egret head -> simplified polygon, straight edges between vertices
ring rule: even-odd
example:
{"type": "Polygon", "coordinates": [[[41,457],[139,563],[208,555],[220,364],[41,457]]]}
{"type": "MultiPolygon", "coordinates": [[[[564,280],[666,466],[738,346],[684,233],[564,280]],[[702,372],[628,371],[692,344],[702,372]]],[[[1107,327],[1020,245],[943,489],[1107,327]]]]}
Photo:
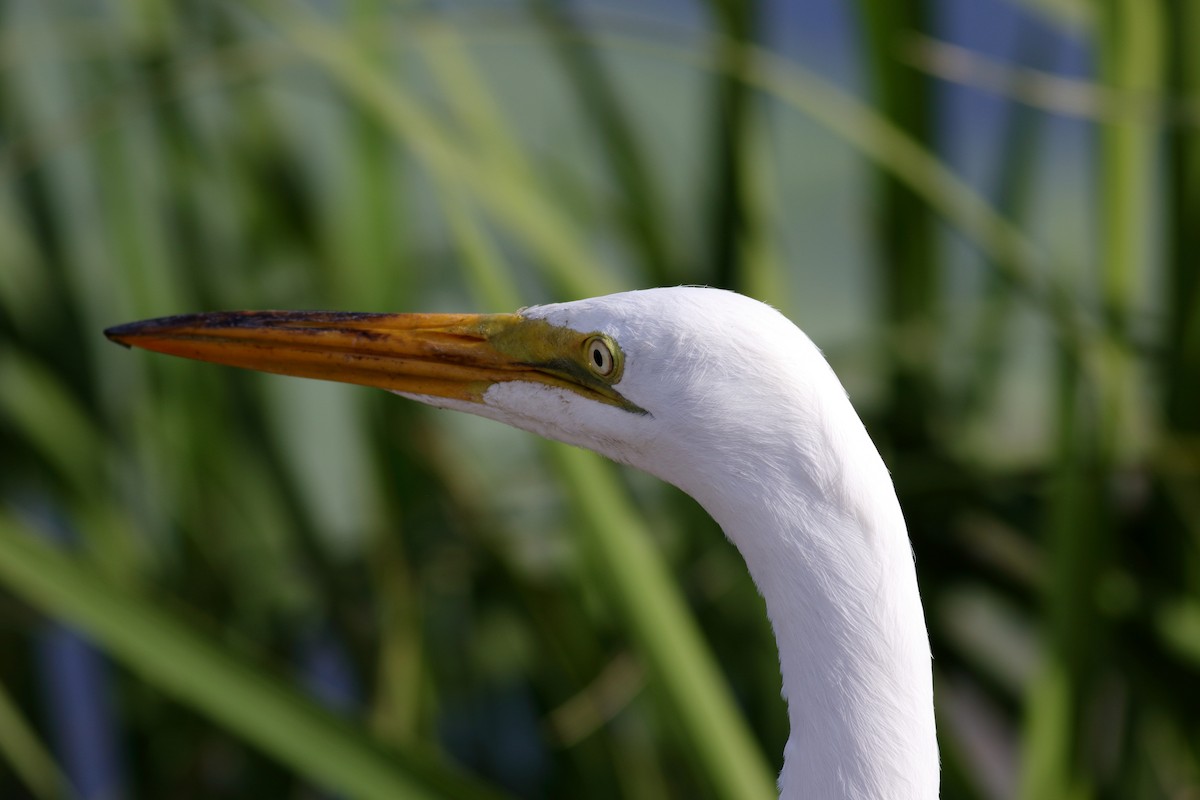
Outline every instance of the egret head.
{"type": "Polygon", "coordinates": [[[633,464],[674,483],[685,484],[692,470],[735,467],[730,458],[767,458],[776,443],[806,432],[804,419],[815,420],[814,407],[825,394],[812,389],[834,379],[815,345],[787,319],[769,306],[733,292],[699,287],[675,287],[622,293],[575,302],[536,307],[522,312],[527,319],[544,321],[556,329],[593,332],[612,345],[621,372],[613,387],[629,405],[623,414],[589,408],[585,398],[548,391],[524,383],[496,387],[489,395],[511,413],[523,408],[537,408],[537,418],[544,421],[565,415],[554,411],[555,402],[571,412],[562,431],[538,426],[538,420],[505,422],[595,450],[616,460],[633,464]]]}
{"type": "Polygon", "coordinates": [[[128,324],[105,331],[113,341],[165,353],[270,372],[377,386],[431,405],[484,416],[632,464],[677,484],[687,482],[679,470],[690,467],[689,450],[720,447],[722,441],[736,441],[740,452],[761,453],[746,436],[758,437],[768,446],[776,431],[795,430],[790,419],[803,400],[787,372],[803,373],[809,364],[825,364],[807,338],[774,309],[732,292],[695,287],[675,287],[622,293],[579,301],[529,308],[513,314],[368,314],[312,312],[229,312],[178,316],[128,324]]]}

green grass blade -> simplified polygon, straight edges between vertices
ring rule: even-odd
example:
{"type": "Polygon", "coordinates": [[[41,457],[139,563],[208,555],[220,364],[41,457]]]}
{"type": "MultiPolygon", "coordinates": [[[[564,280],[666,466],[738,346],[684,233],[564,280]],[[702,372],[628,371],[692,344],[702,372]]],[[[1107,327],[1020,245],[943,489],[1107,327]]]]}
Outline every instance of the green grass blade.
{"type": "Polygon", "coordinates": [[[738,259],[741,265],[741,291],[788,313],[792,297],[788,289],[788,268],[786,255],[782,252],[780,212],[777,159],[771,145],[770,132],[760,114],[748,114],[751,118],[747,123],[751,130],[743,145],[743,225],[738,245],[740,251],[738,259]]]}
{"type": "MultiPolygon", "coordinates": [[[[653,676],[653,685],[663,693],[692,749],[699,770],[707,775],[716,796],[729,799],[774,797],[775,790],[770,771],[741,713],[737,710],[723,677],[661,554],[653,547],[647,526],[613,477],[613,468],[596,454],[547,442],[546,451],[571,498],[580,523],[584,547],[653,676]]],[[[494,287],[486,301],[503,307],[514,305],[513,292],[505,287],[504,263],[455,196],[446,194],[446,206],[476,287],[494,287]]]]}
{"type": "Polygon", "coordinates": [[[439,94],[452,109],[457,122],[466,132],[465,138],[475,154],[500,165],[504,170],[526,182],[532,181],[531,168],[494,94],[486,84],[486,79],[474,65],[472,55],[460,33],[451,26],[430,22],[421,26],[421,33],[413,43],[439,84],[439,94]]]}
{"type": "Polygon", "coordinates": [[[1024,751],[1021,781],[1017,796],[1023,800],[1057,800],[1080,796],[1080,791],[1072,792],[1068,767],[1070,752],[1066,745],[1071,727],[1071,688],[1067,675],[1056,663],[1046,666],[1030,688],[1025,703],[1034,712],[1029,715],[1023,741],[1024,751]]]}
{"type": "Polygon", "coordinates": [[[302,53],[321,65],[365,107],[370,110],[417,155],[439,181],[453,183],[476,197],[482,206],[530,247],[540,258],[564,298],[585,296],[583,280],[590,286],[605,285],[604,293],[618,290],[607,269],[590,254],[574,227],[548,195],[539,191],[524,174],[515,174],[504,162],[478,157],[451,131],[428,114],[383,73],[362,56],[342,34],[311,16],[276,13],[271,17],[302,53]]]}
{"type": "Polygon", "coordinates": [[[41,541],[33,531],[10,516],[0,514],[0,578],[8,588],[47,614],[61,618],[89,634],[112,656],[160,690],[213,719],[317,783],[357,798],[492,797],[490,792],[424,758],[387,753],[341,719],[281,683],[267,671],[232,654],[150,600],[103,579],[91,569],[41,541]]]}
{"type": "MultiPolygon", "coordinates": [[[[1156,225],[1152,195],[1158,163],[1158,129],[1147,120],[1136,117],[1104,123],[1100,128],[1099,155],[1100,201],[1099,210],[1101,293],[1110,324],[1120,340],[1130,336],[1131,317],[1143,293],[1145,266],[1153,256],[1156,225]]],[[[1110,0],[1100,5],[1098,36],[1101,74],[1106,86],[1116,91],[1152,96],[1160,87],[1163,38],[1163,11],[1159,0],[1110,0]]],[[[1133,399],[1129,394],[1135,383],[1132,354],[1111,342],[1104,352],[1105,370],[1104,431],[1114,439],[1107,444],[1113,456],[1128,449],[1129,412],[1133,399]]]]}
{"type": "MultiPolygon", "coordinates": [[[[1045,599],[1050,623],[1047,647],[1051,668],[1061,671],[1062,724],[1055,726],[1059,740],[1030,738],[1043,749],[1043,776],[1026,772],[1025,797],[1059,797],[1065,785],[1086,793],[1105,780],[1081,767],[1080,753],[1089,739],[1086,710],[1098,694],[1097,683],[1106,673],[1104,639],[1110,625],[1098,603],[1102,578],[1113,569],[1117,546],[1119,508],[1105,485],[1114,467],[1127,454],[1135,378],[1132,352],[1119,345],[1128,338],[1144,265],[1151,257],[1155,227],[1150,192],[1157,165],[1156,132],[1142,119],[1107,122],[1100,130],[1099,165],[1100,294],[1112,336],[1103,343],[1098,373],[1093,377],[1086,364],[1061,354],[1058,433],[1060,438],[1057,482],[1047,517],[1051,575],[1045,599]],[[1045,753],[1054,753],[1060,763],[1052,765],[1045,753]]],[[[1098,23],[1101,72],[1106,84],[1119,91],[1150,92],[1158,86],[1162,19],[1158,1],[1115,0],[1099,5],[1098,23]]],[[[1033,733],[1045,729],[1040,720],[1051,706],[1031,701],[1028,722],[1033,733]]]]}
{"type": "Polygon", "coordinates": [[[1088,655],[1096,643],[1095,590],[1100,542],[1094,544],[1088,539],[1106,523],[1096,506],[1103,493],[1096,491],[1099,474],[1094,442],[1095,420],[1083,399],[1093,386],[1082,378],[1080,365],[1065,354],[1060,354],[1058,369],[1058,462],[1051,476],[1051,500],[1046,511],[1046,537],[1050,572],[1043,599],[1048,625],[1042,674],[1026,691],[1025,748],[1020,797],[1024,800],[1048,800],[1066,795],[1069,788],[1079,788],[1074,764],[1078,703],[1085,671],[1091,671],[1088,655]]]}
{"type": "MultiPolygon", "coordinates": [[[[959,413],[964,419],[986,413],[1002,391],[1006,364],[1011,356],[1015,298],[994,269],[988,276],[980,295],[981,312],[973,326],[971,351],[975,354],[970,376],[965,382],[959,413]]],[[[1040,166],[1049,121],[1044,115],[1020,103],[1009,100],[999,139],[1001,143],[992,172],[993,192],[999,210],[1013,220],[1028,220],[1033,196],[1034,180],[1040,166]]],[[[1021,29],[1019,52],[1021,63],[1038,63],[1046,58],[1053,45],[1050,34],[1032,25],[1024,24],[1021,29]]]]}
{"type": "Polygon", "coordinates": [[[619,188],[622,200],[618,207],[619,221],[629,239],[640,253],[643,271],[654,285],[669,285],[676,282],[670,231],[654,167],[646,157],[637,136],[633,119],[624,105],[619,91],[580,21],[566,4],[549,0],[527,0],[533,17],[542,27],[546,40],[573,89],[572,98],[600,146],[600,155],[619,188]]]}
{"type": "MultiPolygon", "coordinates": [[[[940,405],[934,368],[938,362],[936,322],[941,312],[942,278],[933,217],[927,205],[919,201],[911,187],[895,176],[895,171],[877,163],[872,236],[888,341],[895,342],[887,366],[891,390],[883,413],[885,429],[892,440],[916,447],[927,440],[940,405]]],[[[930,142],[933,126],[929,78],[897,60],[899,45],[905,35],[928,28],[929,4],[921,0],[883,3],[861,0],[858,4],[863,33],[863,49],[868,61],[873,104],[895,128],[913,141],[930,142]]]]}
{"type": "Polygon", "coordinates": [[[585,544],[604,578],[612,584],[611,591],[652,674],[666,694],[719,798],[769,798],[777,795],[771,774],[732,699],[674,580],[651,543],[648,530],[621,491],[607,465],[595,455],[562,445],[549,445],[551,457],[571,495],[585,530],[585,544]]]}
{"type": "Polygon", "coordinates": [[[1163,609],[1156,619],[1156,627],[1164,643],[1180,656],[1190,661],[1196,670],[1200,673],[1200,600],[1183,601],[1176,606],[1163,609]]]}
{"type": "Polygon", "coordinates": [[[707,249],[711,262],[709,270],[715,285],[743,291],[743,251],[740,246],[747,222],[747,144],[753,138],[754,108],[757,93],[752,86],[740,78],[753,51],[747,45],[753,41],[760,16],[760,3],[755,0],[710,0],[707,4],[722,34],[710,43],[717,53],[716,60],[728,64],[730,68],[713,73],[715,101],[711,119],[713,180],[709,209],[711,237],[707,249]]]}
{"type": "MultiPolygon", "coordinates": [[[[1168,314],[1165,338],[1167,353],[1162,376],[1166,384],[1166,423],[1173,433],[1200,435],[1200,274],[1196,260],[1200,245],[1200,174],[1200,128],[1180,126],[1167,132],[1167,164],[1162,171],[1168,184],[1167,211],[1169,222],[1167,279],[1164,284],[1163,306],[1168,314]]],[[[1170,92],[1184,103],[1200,104],[1200,3],[1182,3],[1176,5],[1175,18],[1168,31],[1171,37],[1170,92]]]]}
{"type": "MultiPolygon", "coordinates": [[[[1178,472],[1169,467],[1159,468],[1159,484],[1163,487],[1164,509],[1183,522],[1182,526],[1192,542],[1200,542],[1200,461],[1196,444],[1200,429],[1200,272],[1195,261],[1200,248],[1200,155],[1200,129],[1181,126],[1167,133],[1167,162],[1163,170],[1167,182],[1166,203],[1170,228],[1167,239],[1167,277],[1163,287],[1167,318],[1164,330],[1166,349],[1159,373],[1164,382],[1162,418],[1165,437],[1161,451],[1190,453],[1191,468],[1178,472]]],[[[1194,108],[1200,95],[1200,3],[1174,4],[1174,16],[1167,32],[1171,38],[1170,93],[1194,108]]],[[[1159,614],[1158,634],[1168,648],[1191,661],[1194,671],[1200,672],[1200,581],[1191,580],[1185,597],[1159,614]]],[[[1176,760],[1184,777],[1178,784],[1200,785],[1200,754],[1194,716],[1183,711],[1178,717],[1179,735],[1164,730],[1159,738],[1190,742],[1190,746],[1175,746],[1176,760]]],[[[1187,575],[1200,576],[1200,548],[1187,547],[1187,575]]]]}
{"type": "Polygon", "coordinates": [[[461,255],[462,267],[472,292],[482,306],[503,309],[519,308],[522,304],[519,295],[513,288],[503,258],[474,217],[473,211],[461,194],[452,187],[444,187],[441,192],[442,205],[461,255]]]}
{"type": "Polygon", "coordinates": [[[2,683],[0,683],[0,758],[4,759],[34,797],[40,800],[50,800],[69,795],[67,781],[50,754],[43,746],[2,683]]]}
{"type": "Polygon", "coordinates": [[[6,422],[19,432],[58,474],[64,485],[83,496],[92,494],[101,472],[98,454],[102,452],[103,437],[57,374],[30,358],[27,352],[0,343],[0,421],[6,422]]]}

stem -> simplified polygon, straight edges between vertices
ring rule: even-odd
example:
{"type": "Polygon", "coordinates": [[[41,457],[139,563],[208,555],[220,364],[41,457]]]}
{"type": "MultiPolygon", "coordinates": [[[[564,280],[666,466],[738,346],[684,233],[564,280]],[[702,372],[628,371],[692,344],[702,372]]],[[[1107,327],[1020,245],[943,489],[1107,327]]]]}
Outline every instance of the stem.
{"type": "MultiPolygon", "coordinates": [[[[890,356],[891,390],[885,428],[896,446],[906,449],[924,446],[929,437],[934,395],[935,338],[933,334],[939,306],[940,278],[935,252],[933,219],[927,205],[907,186],[896,177],[881,171],[877,177],[876,224],[877,261],[889,339],[895,342],[890,356]]],[[[928,86],[929,78],[897,58],[902,36],[925,29],[928,12],[924,0],[895,0],[885,3],[860,0],[859,6],[874,103],[895,126],[917,142],[932,142],[931,107],[928,86]]]]}

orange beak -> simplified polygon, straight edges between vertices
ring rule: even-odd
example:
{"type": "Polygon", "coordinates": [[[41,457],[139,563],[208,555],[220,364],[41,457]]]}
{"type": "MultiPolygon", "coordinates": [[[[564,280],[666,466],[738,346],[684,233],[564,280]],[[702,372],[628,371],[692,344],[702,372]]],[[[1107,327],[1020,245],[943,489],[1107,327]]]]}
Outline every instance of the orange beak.
{"type": "Polygon", "coordinates": [[[120,344],[188,358],[273,373],[371,386],[408,394],[481,402],[489,387],[503,381],[525,381],[552,386],[643,414],[612,387],[620,372],[604,378],[588,372],[583,352],[589,334],[553,326],[543,320],[525,318],[517,314],[396,314],[336,312],[244,311],[192,314],[131,323],[106,329],[105,336],[120,344]]]}
{"type": "Polygon", "coordinates": [[[273,373],[372,386],[400,392],[478,401],[492,384],[507,380],[539,380],[537,367],[515,360],[501,351],[494,341],[523,321],[516,314],[380,314],[337,312],[262,311],[205,313],[146,320],[106,329],[105,336],[120,344],[193,359],[273,373]]]}

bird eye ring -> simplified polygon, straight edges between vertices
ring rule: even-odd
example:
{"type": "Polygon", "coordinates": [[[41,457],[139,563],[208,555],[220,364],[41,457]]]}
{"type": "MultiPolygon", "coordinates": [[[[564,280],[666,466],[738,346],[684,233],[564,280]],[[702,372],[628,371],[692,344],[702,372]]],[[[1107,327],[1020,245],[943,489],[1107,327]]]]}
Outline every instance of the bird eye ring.
{"type": "Polygon", "coordinates": [[[585,354],[590,369],[601,376],[607,377],[613,374],[616,365],[616,361],[613,350],[605,339],[599,336],[592,336],[585,342],[585,354]]]}

